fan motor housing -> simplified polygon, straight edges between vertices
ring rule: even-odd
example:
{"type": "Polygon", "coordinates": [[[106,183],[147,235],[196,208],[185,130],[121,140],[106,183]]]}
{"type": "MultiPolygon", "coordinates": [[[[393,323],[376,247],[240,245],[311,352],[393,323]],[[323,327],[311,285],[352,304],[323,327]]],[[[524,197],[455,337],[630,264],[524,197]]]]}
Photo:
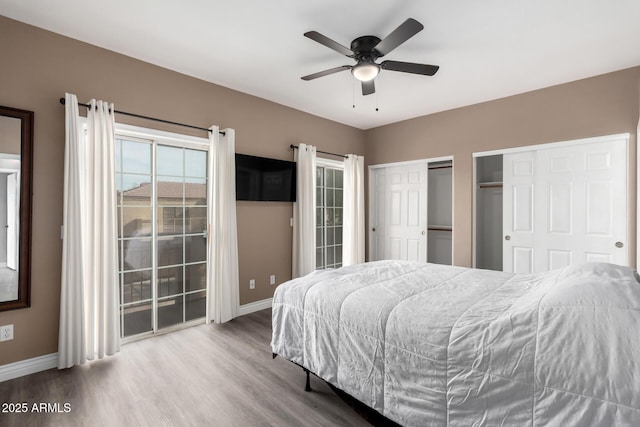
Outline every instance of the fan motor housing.
{"type": "Polygon", "coordinates": [[[366,35],[368,36],[362,36],[355,39],[351,42],[351,49],[355,54],[355,59],[359,60],[362,59],[374,59],[382,55],[374,50],[375,46],[382,40],[375,36],[366,35]]]}

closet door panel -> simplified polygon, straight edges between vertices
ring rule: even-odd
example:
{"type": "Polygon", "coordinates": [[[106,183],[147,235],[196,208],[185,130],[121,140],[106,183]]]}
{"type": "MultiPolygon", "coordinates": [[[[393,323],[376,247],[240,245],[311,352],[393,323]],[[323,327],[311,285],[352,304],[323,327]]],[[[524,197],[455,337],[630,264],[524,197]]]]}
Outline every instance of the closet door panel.
{"type": "MultiPolygon", "coordinates": [[[[509,272],[541,272],[583,262],[604,262],[629,265],[628,232],[628,134],[533,147],[530,151],[502,154],[503,190],[501,243],[502,247],[502,270],[509,272]]],[[[488,255],[481,252],[487,248],[490,214],[484,210],[484,204],[490,203],[481,185],[478,191],[476,261],[486,266],[488,255]]],[[[486,170],[486,164],[480,163],[478,178],[486,170]]],[[[494,231],[492,235],[497,239],[499,234],[494,231]]]]}
{"type": "Polygon", "coordinates": [[[575,252],[573,241],[577,231],[582,228],[580,216],[574,210],[584,210],[583,183],[576,179],[576,170],[580,169],[580,157],[575,157],[576,147],[563,147],[555,149],[541,149],[536,152],[536,161],[538,165],[538,173],[536,180],[538,205],[535,215],[536,227],[539,231],[536,236],[535,247],[541,255],[534,260],[534,272],[546,271],[557,268],[561,268],[576,262],[581,262],[580,255],[575,252]]]}
{"type": "Polygon", "coordinates": [[[611,181],[602,181],[598,182],[589,182],[586,186],[586,205],[584,210],[586,214],[586,232],[587,236],[611,236],[613,225],[613,205],[612,200],[613,190],[611,181]]]}
{"type": "Polygon", "coordinates": [[[585,252],[585,261],[588,262],[607,263],[611,263],[613,262],[613,258],[611,254],[607,253],[606,253],[585,252]]]}
{"type": "Polygon", "coordinates": [[[627,159],[626,154],[626,140],[612,140],[538,150],[537,160],[539,175],[535,176],[538,188],[536,196],[541,202],[535,220],[536,227],[541,230],[535,244],[536,249],[546,251],[551,255],[534,260],[534,271],[544,271],[580,262],[612,262],[627,265],[627,248],[616,248],[617,241],[624,245],[626,238],[627,159]]]}
{"type": "Polygon", "coordinates": [[[555,269],[564,267],[573,264],[573,251],[563,250],[547,249],[548,257],[548,264],[550,269],[555,269]]]}
{"type": "Polygon", "coordinates": [[[413,239],[408,239],[407,242],[406,259],[409,261],[421,261],[420,257],[421,255],[421,247],[423,244],[421,240],[413,239]]]}
{"type": "Polygon", "coordinates": [[[392,166],[376,169],[372,173],[373,185],[371,189],[372,199],[372,213],[370,217],[370,237],[374,243],[371,248],[370,260],[396,259],[403,260],[426,261],[427,246],[426,237],[427,203],[427,163],[402,166],[392,166]]]}
{"type": "Polygon", "coordinates": [[[573,227],[572,203],[573,199],[573,186],[571,182],[563,182],[559,183],[553,183],[549,185],[548,197],[549,197],[549,222],[548,233],[564,234],[568,235],[572,233],[573,227]]]}
{"type": "Polygon", "coordinates": [[[515,246],[512,248],[513,254],[513,270],[512,272],[516,273],[527,274],[531,273],[533,269],[534,253],[533,248],[529,247],[519,247],[515,246]]]}
{"type": "Polygon", "coordinates": [[[531,273],[533,269],[534,255],[534,218],[535,200],[534,196],[535,160],[535,151],[510,154],[504,154],[503,160],[503,270],[507,272],[531,273]]]}
{"type": "Polygon", "coordinates": [[[526,183],[524,184],[516,184],[511,187],[513,196],[512,199],[512,205],[513,211],[511,216],[512,218],[512,230],[515,232],[533,232],[533,208],[534,204],[533,195],[533,183],[526,183]]]}

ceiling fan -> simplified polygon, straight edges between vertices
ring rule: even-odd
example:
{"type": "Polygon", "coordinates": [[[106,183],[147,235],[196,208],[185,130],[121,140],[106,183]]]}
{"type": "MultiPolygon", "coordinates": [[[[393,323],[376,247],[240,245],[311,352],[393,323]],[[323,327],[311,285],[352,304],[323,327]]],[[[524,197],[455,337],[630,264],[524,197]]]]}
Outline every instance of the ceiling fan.
{"type": "Polygon", "coordinates": [[[350,69],[354,77],[362,83],[362,95],[369,95],[375,92],[374,78],[379,74],[381,69],[409,73],[432,76],[438,71],[440,66],[387,60],[380,63],[374,62],[379,58],[386,55],[423,29],[423,25],[414,19],[409,18],[382,40],[375,36],[362,36],[353,40],[348,48],[315,31],[304,32],[304,36],[357,61],[356,65],[345,65],[329,69],[302,77],[303,80],[307,81],[350,69]]]}

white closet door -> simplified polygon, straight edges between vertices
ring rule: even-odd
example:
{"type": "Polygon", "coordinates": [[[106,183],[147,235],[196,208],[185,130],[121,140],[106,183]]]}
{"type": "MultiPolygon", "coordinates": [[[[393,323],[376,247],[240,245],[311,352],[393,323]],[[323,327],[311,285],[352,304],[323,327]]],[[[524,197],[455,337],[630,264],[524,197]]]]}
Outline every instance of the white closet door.
{"type": "Polygon", "coordinates": [[[627,228],[627,148],[625,139],[614,140],[553,148],[545,148],[530,152],[504,155],[504,194],[503,221],[504,242],[503,250],[504,270],[519,273],[540,272],[582,262],[608,262],[626,265],[628,261],[626,244],[627,228]]]}
{"type": "Polygon", "coordinates": [[[526,273],[531,273],[534,268],[535,245],[534,208],[535,199],[534,194],[535,188],[534,184],[536,171],[536,151],[531,151],[504,155],[503,162],[503,270],[507,272],[526,273]]]}
{"type": "Polygon", "coordinates": [[[538,157],[540,166],[539,187],[540,193],[537,217],[542,231],[536,245],[540,247],[534,271],[545,271],[581,262],[606,262],[624,265],[628,264],[626,243],[627,229],[627,174],[626,141],[618,140],[585,144],[580,146],[541,150],[538,157]]]}
{"type": "Polygon", "coordinates": [[[391,259],[419,261],[426,261],[427,257],[426,221],[427,217],[427,164],[412,164],[414,165],[393,166],[377,169],[373,173],[371,226],[372,232],[372,260],[391,259]]]}

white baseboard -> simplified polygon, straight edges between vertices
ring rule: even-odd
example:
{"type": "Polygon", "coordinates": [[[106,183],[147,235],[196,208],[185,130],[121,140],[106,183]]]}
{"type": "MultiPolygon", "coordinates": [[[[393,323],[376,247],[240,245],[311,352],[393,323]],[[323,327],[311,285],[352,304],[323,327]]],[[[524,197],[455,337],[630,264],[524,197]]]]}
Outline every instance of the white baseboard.
{"type": "Polygon", "coordinates": [[[272,307],[272,298],[268,298],[263,300],[254,302],[248,304],[240,305],[238,309],[237,316],[241,316],[272,307]]]}
{"type": "Polygon", "coordinates": [[[0,366],[0,382],[1,382],[28,375],[57,367],[58,357],[58,353],[54,353],[37,357],[16,362],[0,366]]]}

